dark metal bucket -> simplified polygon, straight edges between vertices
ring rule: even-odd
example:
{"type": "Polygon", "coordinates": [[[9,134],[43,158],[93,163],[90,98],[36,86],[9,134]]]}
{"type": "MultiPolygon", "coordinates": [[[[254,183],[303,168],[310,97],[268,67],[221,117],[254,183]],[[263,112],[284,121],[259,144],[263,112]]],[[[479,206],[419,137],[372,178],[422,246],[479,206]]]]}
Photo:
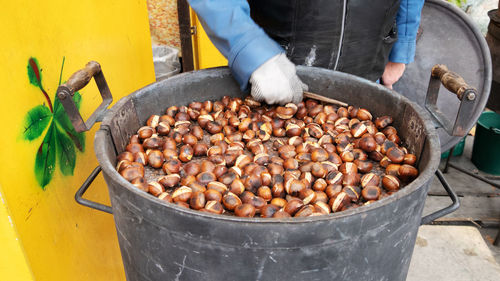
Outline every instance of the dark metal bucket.
{"type": "Polygon", "coordinates": [[[487,111],[482,114],[477,123],[473,146],[472,155],[471,160],[479,170],[495,175],[500,175],[500,163],[498,160],[500,157],[500,114],[492,111],[487,111]]]}
{"type": "Polygon", "coordinates": [[[421,107],[393,91],[364,79],[342,73],[316,68],[298,67],[298,73],[302,80],[309,85],[311,91],[358,106],[368,108],[374,116],[391,115],[396,120],[394,125],[410,150],[418,156],[420,174],[417,179],[396,193],[372,204],[325,216],[287,219],[242,218],[198,212],[167,203],[137,189],[119,175],[115,169],[117,153],[123,151],[129,139],[151,114],[161,114],[169,105],[186,105],[190,102],[219,99],[224,95],[244,97],[227,68],[205,70],[182,74],[143,88],[122,99],[107,111],[95,138],[95,152],[109,189],[112,208],[88,201],[81,197],[101,169],[97,168],[76,194],[79,203],[107,212],[113,213],[126,274],[128,280],[378,280],[404,280],[407,274],[419,225],[457,208],[459,204],[453,196],[454,204],[441,213],[421,218],[426,195],[434,173],[443,181],[440,173],[436,172],[440,154],[439,140],[430,115],[421,107]]]}

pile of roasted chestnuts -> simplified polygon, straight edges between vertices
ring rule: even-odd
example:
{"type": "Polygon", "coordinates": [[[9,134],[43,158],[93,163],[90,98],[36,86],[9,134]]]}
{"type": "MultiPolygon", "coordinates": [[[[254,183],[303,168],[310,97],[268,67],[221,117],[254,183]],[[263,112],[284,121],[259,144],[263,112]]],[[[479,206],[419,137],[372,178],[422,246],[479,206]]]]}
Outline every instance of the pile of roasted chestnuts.
{"type": "Polygon", "coordinates": [[[283,106],[271,106],[257,102],[250,97],[243,99],[225,96],[219,101],[192,102],[187,106],[171,106],[161,115],[152,115],[130,140],[125,151],[117,155],[117,171],[134,186],[164,201],[187,208],[218,214],[232,214],[242,217],[260,216],[266,218],[301,217],[323,215],[369,204],[395,192],[417,177],[416,156],[408,152],[392,124],[393,120],[390,116],[382,116],[374,119],[368,109],[351,106],[341,107],[308,99],[298,104],[287,104],[283,106]]]}

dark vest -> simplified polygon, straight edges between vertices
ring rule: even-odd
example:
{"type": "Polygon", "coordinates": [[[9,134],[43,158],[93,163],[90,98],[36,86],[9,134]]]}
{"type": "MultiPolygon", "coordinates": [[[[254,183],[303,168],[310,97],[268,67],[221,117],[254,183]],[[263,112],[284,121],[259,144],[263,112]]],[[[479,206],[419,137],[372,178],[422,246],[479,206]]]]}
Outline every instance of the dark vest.
{"type": "Polygon", "coordinates": [[[381,77],[391,49],[393,44],[397,39],[397,33],[395,21],[396,15],[399,8],[400,0],[278,0],[249,0],[251,15],[255,22],[265,30],[268,35],[279,43],[286,51],[288,57],[296,64],[321,67],[354,74],[374,81],[381,77]]]}

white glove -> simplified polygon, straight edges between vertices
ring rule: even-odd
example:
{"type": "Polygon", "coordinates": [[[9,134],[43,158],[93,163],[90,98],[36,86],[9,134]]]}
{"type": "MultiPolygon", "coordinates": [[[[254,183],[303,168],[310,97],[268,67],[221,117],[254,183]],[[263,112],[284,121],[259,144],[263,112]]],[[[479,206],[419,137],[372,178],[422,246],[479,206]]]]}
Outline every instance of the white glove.
{"type": "Polygon", "coordinates": [[[285,54],[281,53],[273,57],[264,63],[252,73],[250,78],[251,88],[251,94],[254,99],[258,101],[264,101],[269,104],[285,104],[290,102],[297,103],[301,102],[303,97],[303,91],[307,91],[308,87],[299,78],[296,74],[295,65],[289,61],[285,54]]]}

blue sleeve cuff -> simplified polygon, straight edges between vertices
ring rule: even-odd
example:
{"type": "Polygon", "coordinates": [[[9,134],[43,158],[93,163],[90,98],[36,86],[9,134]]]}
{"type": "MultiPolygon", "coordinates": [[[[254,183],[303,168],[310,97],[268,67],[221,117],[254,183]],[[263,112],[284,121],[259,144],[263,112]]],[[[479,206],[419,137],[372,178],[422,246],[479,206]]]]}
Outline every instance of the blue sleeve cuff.
{"type": "Polygon", "coordinates": [[[425,1],[423,0],[401,0],[399,9],[396,20],[398,29],[398,39],[394,45],[389,56],[389,61],[397,63],[403,63],[407,64],[412,62],[414,60],[416,45],[416,39],[421,17],[421,11],[425,1]]]}
{"type": "Polygon", "coordinates": [[[413,38],[408,38],[400,37],[395,43],[392,48],[389,57],[389,61],[397,63],[402,63],[406,64],[410,63],[414,60],[416,45],[416,40],[413,38]]]}
{"type": "Polygon", "coordinates": [[[228,63],[233,75],[241,87],[241,91],[246,91],[248,87],[248,83],[251,75],[256,69],[268,60],[278,54],[285,51],[273,40],[264,33],[248,41],[243,38],[234,48],[235,52],[230,54],[228,58],[228,63]]]}

